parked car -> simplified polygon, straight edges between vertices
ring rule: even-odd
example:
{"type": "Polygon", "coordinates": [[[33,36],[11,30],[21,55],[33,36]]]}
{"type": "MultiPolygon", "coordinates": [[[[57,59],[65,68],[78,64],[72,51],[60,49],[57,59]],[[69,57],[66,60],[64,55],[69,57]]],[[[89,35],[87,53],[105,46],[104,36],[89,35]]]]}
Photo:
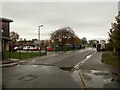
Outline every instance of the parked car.
{"type": "Polygon", "coordinates": [[[19,47],[14,47],[15,52],[17,50],[23,50],[23,46],[17,46],[19,47]]]}
{"type": "Polygon", "coordinates": [[[29,50],[34,50],[34,48],[35,47],[31,46],[30,45],[29,50]]]}
{"type": "Polygon", "coordinates": [[[82,44],[82,49],[85,49],[85,45],[82,44]]]}
{"type": "Polygon", "coordinates": [[[33,46],[25,46],[24,45],[23,50],[32,50],[33,48],[33,46]]]}
{"type": "Polygon", "coordinates": [[[48,46],[47,49],[47,51],[53,51],[53,48],[50,46],[48,46]]]}
{"type": "Polygon", "coordinates": [[[33,47],[33,49],[31,50],[36,51],[40,50],[40,48],[38,47],[33,47]]]}
{"type": "Polygon", "coordinates": [[[14,50],[17,50],[18,48],[19,47],[14,47],[14,50]]]}
{"type": "Polygon", "coordinates": [[[80,43],[80,47],[79,45],[80,49],[85,49],[85,45],[81,44],[80,43]]]}

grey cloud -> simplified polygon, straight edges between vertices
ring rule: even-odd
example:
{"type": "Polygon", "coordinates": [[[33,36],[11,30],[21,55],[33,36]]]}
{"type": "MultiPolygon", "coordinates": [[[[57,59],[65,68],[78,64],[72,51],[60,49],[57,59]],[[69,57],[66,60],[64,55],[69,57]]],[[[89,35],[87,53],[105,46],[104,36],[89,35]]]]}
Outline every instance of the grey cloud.
{"type": "Polygon", "coordinates": [[[6,17],[13,19],[14,21],[11,25],[11,29],[16,31],[20,33],[21,35],[21,37],[23,37],[28,34],[32,35],[31,36],[31,38],[29,35],[28,39],[34,38],[38,37],[37,36],[38,25],[42,24],[44,25],[41,29],[41,38],[46,39],[44,38],[49,38],[49,33],[63,26],[68,26],[72,27],[77,34],[77,35],[81,36],[86,34],[87,37],[89,37],[89,34],[96,34],[94,38],[98,38],[97,36],[102,37],[103,35],[105,36],[110,26],[110,23],[114,21],[114,18],[117,13],[118,8],[117,6],[118,4],[114,2],[74,2],[70,3],[60,2],[61,3],[53,2],[49,2],[43,3],[45,2],[38,2],[40,3],[35,2],[29,3],[31,2],[24,3],[26,2],[19,3],[15,3],[17,2],[9,3],[7,2],[2,4],[3,10],[3,16],[6,17]]]}

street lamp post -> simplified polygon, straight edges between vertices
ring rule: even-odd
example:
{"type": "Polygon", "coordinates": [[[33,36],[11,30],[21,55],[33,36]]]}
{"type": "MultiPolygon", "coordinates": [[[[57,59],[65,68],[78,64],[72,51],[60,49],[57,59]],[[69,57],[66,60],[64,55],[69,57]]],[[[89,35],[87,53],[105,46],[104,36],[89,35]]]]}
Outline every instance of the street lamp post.
{"type": "Polygon", "coordinates": [[[43,27],[42,23],[39,27],[38,25],[38,43],[40,50],[40,55],[41,53],[41,49],[40,44],[41,46],[40,39],[40,27],[43,27]]]}
{"type": "Polygon", "coordinates": [[[38,40],[40,43],[40,27],[43,27],[43,25],[39,25],[41,26],[38,26],[38,40]]]}

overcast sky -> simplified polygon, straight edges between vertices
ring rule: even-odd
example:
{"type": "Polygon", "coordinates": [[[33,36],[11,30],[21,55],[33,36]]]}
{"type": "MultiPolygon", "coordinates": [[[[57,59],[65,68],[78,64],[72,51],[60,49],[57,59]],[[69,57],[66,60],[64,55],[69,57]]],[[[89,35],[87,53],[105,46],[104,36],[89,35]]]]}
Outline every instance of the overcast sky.
{"type": "Polygon", "coordinates": [[[13,2],[7,3],[9,2],[6,2],[2,3],[2,17],[8,18],[13,20],[15,22],[12,22],[10,28],[11,26],[10,31],[14,31],[20,34],[20,38],[26,38],[27,40],[36,39],[34,38],[38,39],[38,26],[42,24],[45,26],[41,27],[41,34],[40,38],[43,39],[49,39],[50,37],[50,33],[62,27],[67,26],[71,27],[80,38],[85,37],[88,39],[107,39],[108,37],[108,32],[110,28],[111,24],[115,19],[116,14],[117,16],[118,10],[118,3],[116,2],[13,2]]]}

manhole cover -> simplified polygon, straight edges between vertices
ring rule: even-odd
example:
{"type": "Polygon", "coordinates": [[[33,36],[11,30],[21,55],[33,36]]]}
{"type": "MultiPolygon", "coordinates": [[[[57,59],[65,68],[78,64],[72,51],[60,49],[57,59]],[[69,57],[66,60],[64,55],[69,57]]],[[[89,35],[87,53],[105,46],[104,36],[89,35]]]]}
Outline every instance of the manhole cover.
{"type": "Polygon", "coordinates": [[[36,78],[36,76],[31,75],[28,75],[24,76],[18,79],[21,80],[26,81],[30,81],[36,78]]]}

